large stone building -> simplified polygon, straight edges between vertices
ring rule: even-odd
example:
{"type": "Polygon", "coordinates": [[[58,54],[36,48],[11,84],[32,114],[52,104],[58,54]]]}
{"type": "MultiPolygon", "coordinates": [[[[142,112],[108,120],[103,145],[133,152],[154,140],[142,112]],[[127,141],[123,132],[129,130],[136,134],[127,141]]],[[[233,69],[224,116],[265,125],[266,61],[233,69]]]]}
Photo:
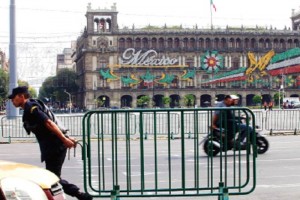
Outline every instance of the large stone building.
{"type": "Polygon", "coordinates": [[[136,107],[140,105],[139,98],[147,95],[151,100],[148,106],[166,106],[175,107],[184,105],[187,95],[194,96],[196,101],[191,103],[198,106],[206,106],[213,105],[216,100],[221,100],[226,94],[233,93],[240,95],[242,105],[252,105],[254,95],[261,95],[264,101],[273,101],[274,94],[280,92],[288,96],[299,96],[300,76],[300,34],[299,25],[300,15],[294,11],[292,17],[293,30],[257,27],[252,29],[243,27],[236,28],[228,27],[224,29],[184,29],[180,27],[146,27],[142,29],[118,27],[118,12],[115,4],[109,9],[92,9],[90,3],[86,12],[87,25],[82,35],[78,38],[75,59],[80,88],[78,92],[73,95],[74,101],[79,106],[91,109],[101,106],[110,107],[136,107]],[[166,100],[171,100],[170,105],[166,100]]]}

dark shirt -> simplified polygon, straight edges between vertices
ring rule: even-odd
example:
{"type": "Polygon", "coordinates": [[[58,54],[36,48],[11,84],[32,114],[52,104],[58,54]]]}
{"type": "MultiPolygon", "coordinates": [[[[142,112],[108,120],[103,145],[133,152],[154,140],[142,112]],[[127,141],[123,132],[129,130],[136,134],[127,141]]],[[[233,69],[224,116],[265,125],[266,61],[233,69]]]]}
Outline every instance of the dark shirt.
{"type": "Polygon", "coordinates": [[[63,152],[66,148],[61,140],[45,126],[46,121],[50,118],[40,109],[40,105],[39,105],[35,102],[30,101],[30,98],[26,103],[24,108],[23,119],[24,127],[26,130],[34,133],[38,141],[40,147],[41,153],[41,160],[44,161],[46,157],[51,156],[56,156],[63,152]]]}
{"type": "MultiPolygon", "coordinates": [[[[224,128],[227,130],[229,138],[233,137],[234,131],[235,129],[236,131],[236,124],[234,118],[234,116],[232,110],[216,110],[214,114],[218,116],[218,121],[216,125],[220,128],[224,128]]],[[[231,106],[227,106],[223,101],[221,102],[220,102],[214,107],[228,108],[231,106]]]]}

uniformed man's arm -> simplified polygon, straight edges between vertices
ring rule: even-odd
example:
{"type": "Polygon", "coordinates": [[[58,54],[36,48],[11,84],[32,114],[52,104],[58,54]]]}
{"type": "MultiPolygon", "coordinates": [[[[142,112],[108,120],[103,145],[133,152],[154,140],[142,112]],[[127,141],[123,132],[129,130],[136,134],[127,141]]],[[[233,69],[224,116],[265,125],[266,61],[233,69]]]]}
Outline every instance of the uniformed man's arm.
{"type": "Polygon", "coordinates": [[[48,119],[45,122],[45,126],[53,133],[57,135],[57,136],[64,144],[67,148],[71,148],[76,146],[76,141],[72,138],[66,137],[59,128],[52,120],[48,119]]]}

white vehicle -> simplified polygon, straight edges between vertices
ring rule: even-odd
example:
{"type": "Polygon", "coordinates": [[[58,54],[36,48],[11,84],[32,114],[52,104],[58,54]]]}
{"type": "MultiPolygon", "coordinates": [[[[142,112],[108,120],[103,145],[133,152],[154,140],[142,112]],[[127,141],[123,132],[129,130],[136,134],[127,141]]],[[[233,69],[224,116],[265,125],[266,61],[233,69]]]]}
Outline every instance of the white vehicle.
{"type": "Polygon", "coordinates": [[[18,163],[0,160],[0,200],[20,200],[24,199],[29,200],[66,200],[65,195],[61,185],[59,183],[59,179],[56,175],[49,171],[45,169],[39,167],[21,163],[18,163]]]}

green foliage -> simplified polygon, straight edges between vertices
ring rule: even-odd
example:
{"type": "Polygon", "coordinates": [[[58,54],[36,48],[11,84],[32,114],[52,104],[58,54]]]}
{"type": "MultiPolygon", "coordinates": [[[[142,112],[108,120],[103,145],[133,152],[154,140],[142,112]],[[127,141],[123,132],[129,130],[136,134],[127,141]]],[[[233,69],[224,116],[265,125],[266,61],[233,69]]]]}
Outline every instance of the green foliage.
{"type": "Polygon", "coordinates": [[[260,95],[255,95],[252,100],[255,104],[263,103],[262,102],[262,96],[260,95]]]}
{"type": "Polygon", "coordinates": [[[63,69],[58,72],[56,76],[52,77],[48,77],[43,83],[42,86],[39,91],[39,97],[40,99],[47,98],[52,98],[52,100],[59,101],[67,101],[69,100],[69,96],[64,92],[66,91],[71,94],[78,91],[78,86],[76,82],[76,78],[77,78],[76,74],[73,70],[67,69],[63,69]]]}
{"type": "Polygon", "coordinates": [[[171,102],[171,98],[169,97],[164,97],[162,98],[163,104],[166,106],[164,107],[169,106],[170,102],[171,102]]]}
{"type": "Polygon", "coordinates": [[[183,102],[184,100],[184,105],[188,107],[194,106],[195,104],[195,96],[192,94],[189,94],[185,95],[183,99],[184,99],[183,102]]]}
{"type": "Polygon", "coordinates": [[[143,107],[147,105],[148,105],[148,104],[150,101],[150,97],[145,95],[143,96],[142,96],[138,99],[137,100],[137,105],[143,107]]]}
{"type": "Polygon", "coordinates": [[[2,105],[5,101],[8,95],[9,87],[9,76],[7,72],[2,69],[0,69],[0,105],[2,105]]]}
{"type": "Polygon", "coordinates": [[[27,86],[28,88],[29,93],[31,98],[36,98],[37,96],[37,92],[33,87],[29,86],[29,83],[25,81],[21,80],[18,80],[18,86],[27,86]]]}
{"type": "Polygon", "coordinates": [[[274,95],[274,100],[276,104],[279,104],[279,98],[281,103],[282,101],[283,103],[283,93],[278,94],[280,93],[278,92],[277,91],[274,95]]]}

